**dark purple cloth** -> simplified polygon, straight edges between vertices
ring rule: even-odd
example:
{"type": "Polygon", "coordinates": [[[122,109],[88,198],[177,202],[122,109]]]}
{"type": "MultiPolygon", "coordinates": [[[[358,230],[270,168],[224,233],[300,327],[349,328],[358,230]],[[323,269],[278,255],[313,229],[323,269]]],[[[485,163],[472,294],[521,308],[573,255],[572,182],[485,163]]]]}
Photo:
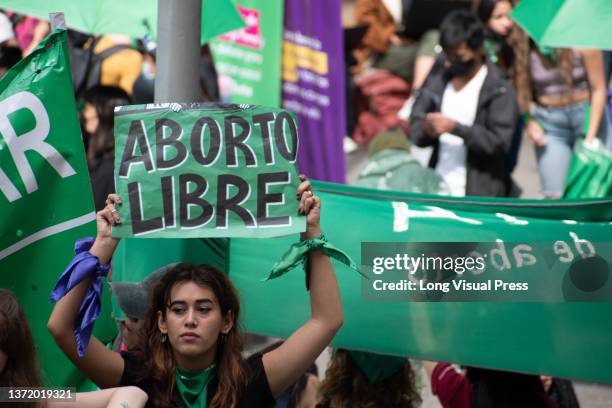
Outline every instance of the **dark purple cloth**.
{"type": "Polygon", "coordinates": [[[311,179],[339,183],[344,183],[346,169],[343,142],[346,133],[345,124],[345,78],[343,33],[341,21],[341,2],[322,0],[314,0],[306,2],[302,0],[285,0],[284,45],[290,50],[294,50],[283,55],[283,60],[289,61],[284,66],[282,90],[282,104],[284,108],[295,112],[298,119],[299,147],[298,152],[298,165],[300,172],[311,179]]]}
{"type": "Polygon", "coordinates": [[[75,251],[76,255],[61,275],[50,297],[51,301],[57,302],[73,288],[85,279],[91,277],[92,282],[86,293],[84,299],[74,323],[74,333],[77,345],[77,352],[80,357],[84,356],[91,336],[94,324],[100,314],[101,308],[102,284],[102,277],[106,276],[110,268],[110,263],[105,265],[100,265],[99,259],[88,251],[93,244],[94,238],[86,238],[78,240],[75,244],[75,251]]]}

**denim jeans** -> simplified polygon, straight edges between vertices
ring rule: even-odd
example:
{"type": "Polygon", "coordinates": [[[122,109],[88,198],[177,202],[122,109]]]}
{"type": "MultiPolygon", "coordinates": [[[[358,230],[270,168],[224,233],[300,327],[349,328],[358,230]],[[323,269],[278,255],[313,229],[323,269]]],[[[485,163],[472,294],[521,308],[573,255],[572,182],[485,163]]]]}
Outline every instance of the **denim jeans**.
{"type": "MultiPolygon", "coordinates": [[[[545,107],[537,104],[533,117],[541,124],[544,129],[546,145],[542,146],[536,146],[536,153],[541,184],[545,197],[561,197],[563,193],[575,142],[582,134],[586,102],[577,104],[564,107],[545,107]]],[[[607,109],[599,129],[599,135],[604,145],[612,140],[606,140],[610,124],[607,109]]]]}

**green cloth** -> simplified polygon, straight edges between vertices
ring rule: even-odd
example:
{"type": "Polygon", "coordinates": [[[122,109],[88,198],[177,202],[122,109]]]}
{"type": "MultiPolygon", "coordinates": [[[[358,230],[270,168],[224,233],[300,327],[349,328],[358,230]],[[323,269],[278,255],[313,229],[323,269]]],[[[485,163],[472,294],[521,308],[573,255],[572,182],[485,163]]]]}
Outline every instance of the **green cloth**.
{"type": "Polygon", "coordinates": [[[449,188],[440,175],[432,169],[422,167],[420,163],[407,152],[403,150],[395,148],[389,148],[380,151],[373,155],[369,158],[356,183],[357,186],[372,188],[382,190],[389,190],[418,193],[445,195],[450,195],[449,188]]]}
{"type": "Polygon", "coordinates": [[[378,54],[373,63],[373,68],[383,69],[387,70],[393,74],[400,77],[410,84],[412,82],[414,74],[414,65],[418,57],[430,57],[434,58],[437,56],[439,47],[439,39],[440,35],[438,30],[429,30],[422,36],[418,42],[410,44],[391,44],[386,53],[378,54]]]}
{"type": "Polygon", "coordinates": [[[308,276],[309,267],[308,262],[308,253],[313,250],[320,250],[328,256],[341,262],[356,271],[360,273],[363,277],[367,278],[360,270],[349,256],[343,251],[330,244],[322,233],[319,237],[312,239],[304,240],[293,244],[273,266],[271,272],[266,280],[274,279],[285,274],[302,263],[306,274],[308,276]]]}
{"type": "Polygon", "coordinates": [[[608,197],[612,196],[612,152],[601,146],[587,146],[580,138],[575,144],[572,160],[569,169],[563,198],[593,198],[608,197]]]}
{"type": "Polygon", "coordinates": [[[372,156],[381,151],[387,149],[392,149],[403,150],[409,153],[410,149],[410,145],[405,134],[398,128],[386,130],[377,134],[370,144],[368,150],[368,156],[372,156]]]}
{"type": "MultiPolygon", "coordinates": [[[[423,302],[365,301],[362,288],[372,286],[373,280],[356,279],[347,266],[335,263],[334,267],[342,293],[344,325],[332,342],[337,347],[437,361],[450,361],[462,364],[528,373],[546,372],[554,376],[584,380],[612,383],[612,370],[601,361],[612,361],[612,331],[608,323],[612,314],[612,302],[423,302]],[[575,349],[590,352],[576,354],[575,349]],[[572,354],[572,359],[558,357],[572,354]],[[490,352],[493,343],[497,352],[490,352]]],[[[393,191],[381,191],[352,186],[312,181],[313,187],[323,203],[321,226],[329,240],[340,247],[356,261],[361,260],[361,242],[491,242],[500,239],[504,244],[565,241],[577,257],[576,243],[569,233],[595,244],[610,242],[610,223],[612,219],[612,199],[571,200],[531,200],[485,197],[442,197],[393,191]]],[[[262,283],[262,276],[267,276],[273,263],[298,239],[294,236],[269,239],[230,239],[227,251],[230,278],[241,295],[241,303],[244,307],[243,324],[247,331],[270,336],[288,337],[311,316],[308,293],[303,290],[304,280],[302,273],[293,273],[262,283]]],[[[121,268],[126,280],[139,281],[145,272],[178,259],[205,264],[210,252],[190,247],[193,240],[204,244],[210,240],[137,238],[122,240],[123,256],[118,251],[114,257],[116,272],[121,268]]],[[[536,277],[549,292],[561,291],[565,275],[547,276],[540,272],[536,277]]],[[[505,246],[513,267],[502,272],[512,274],[518,271],[511,247],[505,246]]]]}
{"type": "Polygon", "coordinates": [[[484,39],[484,47],[487,58],[493,63],[496,64],[499,62],[499,53],[503,46],[503,40],[499,38],[489,36],[484,39]]]}
{"type": "MultiPolygon", "coordinates": [[[[1,0],[0,6],[16,12],[37,17],[47,21],[50,12],[64,12],[67,27],[83,32],[97,35],[114,33],[127,35],[133,38],[142,38],[146,35],[157,38],[158,8],[158,2],[150,0],[90,0],[86,1],[78,0],[1,0]]],[[[238,10],[231,0],[202,0],[201,31],[200,39],[202,44],[220,35],[246,26],[238,10]]]]}
{"type": "Polygon", "coordinates": [[[377,383],[383,381],[403,368],[406,364],[406,358],[402,357],[351,350],[348,353],[371,383],[377,383]]]}
{"type": "Polygon", "coordinates": [[[207,405],[207,386],[215,374],[215,364],[203,371],[196,371],[196,372],[183,369],[177,367],[175,383],[183,401],[188,408],[205,408],[207,405]]]}
{"type": "Polygon", "coordinates": [[[512,19],[538,43],[547,46],[559,48],[585,48],[612,49],[612,26],[610,22],[612,18],[612,0],[522,0],[513,10],[511,14],[512,19]]]}

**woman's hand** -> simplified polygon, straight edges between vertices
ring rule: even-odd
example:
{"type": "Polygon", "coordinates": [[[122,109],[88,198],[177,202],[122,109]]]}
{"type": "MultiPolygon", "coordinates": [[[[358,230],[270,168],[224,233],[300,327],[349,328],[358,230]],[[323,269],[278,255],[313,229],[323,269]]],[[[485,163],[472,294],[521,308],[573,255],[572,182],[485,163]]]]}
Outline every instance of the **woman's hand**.
{"type": "Polygon", "coordinates": [[[300,175],[300,179],[302,182],[299,186],[296,195],[300,201],[299,210],[298,208],[299,213],[307,215],[307,226],[306,231],[301,234],[301,239],[310,239],[318,237],[321,233],[320,222],[321,206],[321,202],[320,198],[314,195],[311,184],[304,175],[300,175]]]}
{"type": "Polygon", "coordinates": [[[96,214],[97,234],[96,239],[90,251],[91,254],[97,256],[102,264],[105,264],[109,262],[120,239],[111,236],[111,227],[121,223],[116,206],[121,205],[121,200],[119,196],[115,194],[109,194],[106,201],[106,207],[96,214]]]}
{"type": "Polygon", "coordinates": [[[526,122],[525,131],[527,135],[533,142],[537,146],[544,146],[546,143],[544,130],[535,120],[531,119],[526,122]]]}
{"type": "Polygon", "coordinates": [[[115,194],[109,194],[106,200],[106,207],[96,214],[97,232],[97,239],[102,240],[119,240],[111,237],[111,226],[119,224],[121,223],[116,206],[121,204],[121,200],[119,196],[115,194]]]}

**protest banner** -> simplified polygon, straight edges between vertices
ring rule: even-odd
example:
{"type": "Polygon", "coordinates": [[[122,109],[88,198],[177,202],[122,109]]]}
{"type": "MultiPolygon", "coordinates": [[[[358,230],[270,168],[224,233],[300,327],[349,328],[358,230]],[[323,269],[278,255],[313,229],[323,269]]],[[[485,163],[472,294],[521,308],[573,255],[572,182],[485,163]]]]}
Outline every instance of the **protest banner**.
{"type": "MultiPolygon", "coordinates": [[[[0,81],[0,287],[13,291],[26,313],[31,326],[46,380],[55,385],[62,385],[69,378],[78,378],[71,364],[51,338],[45,326],[51,311],[49,295],[62,271],[74,255],[74,243],[78,238],[95,235],[95,214],[84,149],[73,93],[68,56],[67,36],[65,31],[54,31],[28,56],[11,69],[0,81]]],[[[95,332],[104,340],[113,331],[110,318],[102,318],[95,332]]]]}
{"type": "Polygon", "coordinates": [[[345,157],[343,149],[343,142],[345,135],[345,83],[343,37],[341,22],[341,3],[318,0],[307,2],[299,0],[287,0],[285,7],[285,20],[282,57],[282,106],[297,113],[301,140],[298,165],[301,172],[317,180],[341,183],[345,182],[345,157]]]}
{"type": "Polygon", "coordinates": [[[305,217],[297,214],[299,203],[294,197],[300,182],[295,165],[298,147],[298,135],[295,116],[286,110],[247,105],[190,104],[164,104],[134,105],[117,108],[115,114],[115,179],[116,191],[126,204],[118,208],[123,223],[113,228],[113,235],[119,237],[135,236],[177,238],[200,237],[270,237],[290,234],[305,230],[305,217]]]}
{"type": "MultiPolygon", "coordinates": [[[[612,360],[612,331],[607,323],[612,312],[612,303],[605,301],[575,301],[571,292],[562,300],[521,302],[518,293],[515,301],[485,302],[474,301],[448,302],[369,301],[363,294],[363,283],[374,284],[374,280],[364,280],[343,264],[333,262],[342,293],[344,325],[333,341],[333,346],[439,361],[449,361],[469,365],[550,375],[587,381],[612,383],[612,375],[608,362],[612,360]],[[575,350],[589,350],[579,354],[575,350]]],[[[396,243],[443,242],[447,241],[492,243],[501,264],[511,262],[511,268],[499,272],[511,276],[526,251],[517,251],[518,244],[547,243],[558,260],[572,259],[577,262],[591,247],[609,249],[612,225],[612,200],[523,200],[470,197],[452,198],[376,190],[314,182],[314,190],[322,199],[322,228],[330,242],[346,251],[354,260],[360,259],[362,242],[396,243]]],[[[231,239],[229,243],[229,276],[241,295],[241,303],[246,309],[244,326],[247,331],[278,337],[287,337],[309,317],[308,294],[305,289],[303,272],[300,268],[278,279],[262,283],[275,262],[298,237],[290,236],[273,239],[231,239]]],[[[167,240],[143,240],[131,239],[128,252],[116,258],[125,276],[137,281],[136,276],[178,259],[167,259],[163,251],[167,240]],[[140,253],[153,254],[146,257],[133,256],[140,253]]],[[[556,268],[535,270],[532,279],[555,283],[546,290],[564,293],[567,272],[551,278],[543,275],[556,268]]],[[[594,298],[600,292],[610,290],[612,279],[608,276],[591,292],[594,298]]],[[[608,260],[612,254],[602,256],[608,260]]]]}
{"type": "Polygon", "coordinates": [[[237,0],[235,3],[247,27],[220,36],[210,42],[211,49],[219,79],[221,101],[226,102],[255,104],[276,107],[280,107],[280,72],[281,46],[284,2],[280,0],[237,0]]]}

